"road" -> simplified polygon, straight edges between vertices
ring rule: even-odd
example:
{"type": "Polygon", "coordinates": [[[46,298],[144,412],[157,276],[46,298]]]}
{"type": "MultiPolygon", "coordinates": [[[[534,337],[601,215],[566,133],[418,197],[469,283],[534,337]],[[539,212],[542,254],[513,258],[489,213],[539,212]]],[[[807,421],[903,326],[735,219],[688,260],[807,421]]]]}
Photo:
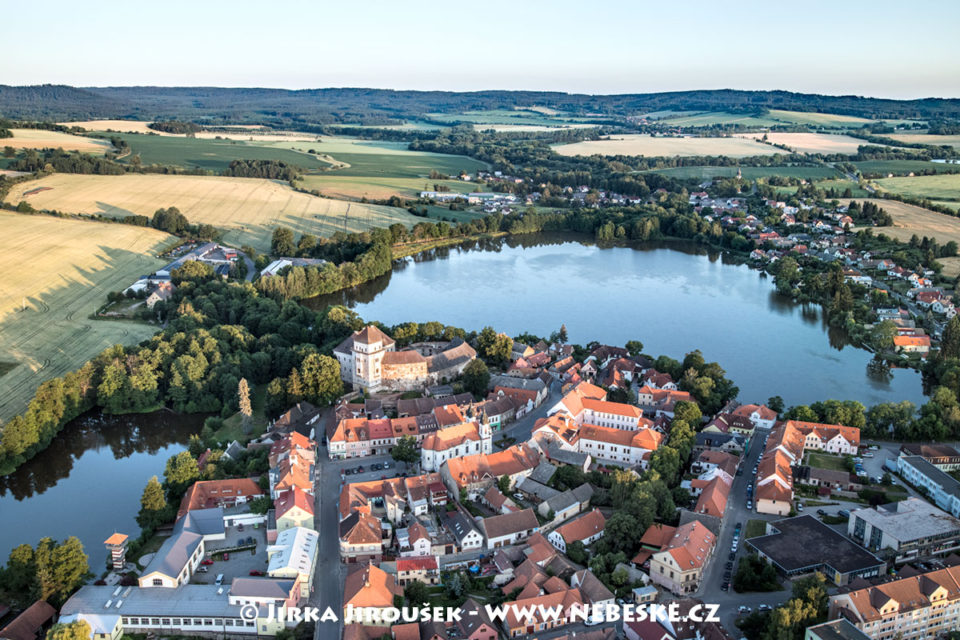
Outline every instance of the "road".
{"type": "MultiPolygon", "coordinates": [[[[321,612],[329,608],[340,616],[343,608],[342,596],[347,567],[339,561],[339,509],[338,504],[339,494],[345,480],[350,482],[372,480],[385,475],[392,477],[413,470],[414,465],[398,464],[388,471],[369,471],[371,464],[393,461],[389,455],[385,455],[345,460],[330,460],[323,438],[318,434],[318,449],[317,456],[315,521],[320,534],[317,567],[315,572],[314,587],[309,604],[320,608],[321,612]],[[361,474],[342,476],[341,472],[347,468],[354,468],[361,465],[368,470],[361,474]]],[[[555,381],[546,400],[536,409],[519,420],[507,426],[499,434],[515,438],[518,443],[528,440],[535,422],[543,417],[559,396],[560,383],[555,381]]],[[[342,624],[334,637],[331,623],[323,623],[316,626],[315,640],[325,640],[342,635],[342,624]]],[[[444,556],[444,563],[475,560],[485,551],[475,551],[444,556]]],[[[325,419],[334,419],[332,413],[328,413],[325,419]]]]}

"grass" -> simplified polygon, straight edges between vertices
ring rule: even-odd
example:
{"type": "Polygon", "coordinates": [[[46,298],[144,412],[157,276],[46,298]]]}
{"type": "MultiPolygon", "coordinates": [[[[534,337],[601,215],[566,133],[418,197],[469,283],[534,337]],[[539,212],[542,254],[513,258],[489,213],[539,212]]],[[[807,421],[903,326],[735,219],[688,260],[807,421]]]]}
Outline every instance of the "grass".
{"type": "Polygon", "coordinates": [[[844,458],[837,456],[827,454],[810,452],[807,461],[808,465],[824,469],[839,471],[846,471],[847,469],[844,463],[844,458]]]}
{"type": "Polygon", "coordinates": [[[272,232],[276,226],[287,226],[299,234],[304,232],[326,237],[338,230],[361,231],[394,223],[415,224],[419,219],[402,209],[321,198],[295,191],[285,184],[264,179],[146,174],[107,176],[57,174],[13,186],[7,200],[13,204],[25,199],[36,208],[77,213],[99,213],[117,217],[134,214],[151,216],[158,208],[176,206],[193,223],[209,223],[225,231],[224,241],[235,246],[250,245],[259,251],[268,252],[272,232]],[[24,193],[38,188],[46,189],[25,197],[24,193]]]}
{"type": "Polygon", "coordinates": [[[744,539],[746,539],[766,535],[766,526],[767,522],[765,520],[755,519],[751,519],[747,521],[743,536],[744,539]]]}
{"type": "Polygon", "coordinates": [[[761,155],[770,155],[784,152],[771,146],[743,137],[704,138],[696,137],[654,137],[642,134],[629,134],[607,137],[600,140],[553,146],[554,150],[561,155],[570,156],[582,155],[587,156],[597,154],[601,155],[650,156],[720,156],[741,157],[761,155]]]}
{"type": "Polygon", "coordinates": [[[370,177],[395,179],[400,178],[413,178],[420,179],[428,177],[432,170],[448,175],[457,175],[461,171],[472,173],[489,167],[485,163],[465,156],[410,151],[406,142],[370,141],[350,138],[328,137],[319,142],[295,142],[281,141],[263,144],[268,148],[292,150],[303,153],[312,150],[335,166],[329,173],[341,177],[370,177]]]}
{"type": "Polygon", "coordinates": [[[449,114],[436,113],[427,115],[431,120],[447,124],[464,123],[469,123],[477,125],[506,125],[535,126],[557,128],[594,120],[605,120],[605,117],[585,118],[558,113],[552,114],[546,114],[540,111],[519,109],[513,110],[466,111],[461,113],[449,114]]]}
{"type": "Polygon", "coordinates": [[[253,387],[250,395],[253,412],[252,421],[253,425],[250,433],[244,433],[242,426],[242,415],[238,412],[226,419],[222,427],[214,432],[214,440],[231,442],[235,440],[241,443],[245,442],[264,433],[270,421],[265,413],[266,385],[261,384],[253,387]]]}
{"type": "Polygon", "coordinates": [[[119,133],[112,134],[126,141],[132,152],[121,161],[129,162],[134,155],[139,154],[143,165],[158,164],[177,166],[185,168],[196,168],[218,172],[226,170],[231,162],[238,159],[253,160],[275,160],[298,166],[308,170],[329,167],[328,163],[312,155],[291,150],[265,143],[257,144],[231,140],[200,139],[174,136],[144,135],[119,133]]]}
{"type": "Polygon", "coordinates": [[[864,140],[840,134],[808,133],[770,132],[769,133],[747,134],[741,134],[742,137],[759,139],[765,134],[770,143],[784,145],[799,153],[824,154],[856,154],[859,146],[871,144],[864,140]]]}
{"type": "Polygon", "coordinates": [[[853,163],[860,172],[867,175],[884,174],[903,175],[933,171],[937,173],[960,173],[960,165],[943,163],[937,163],[919,160],[876,160],[857,162],[853,163]]]}
{"type": "MultiPolygon", "coordinates": [[[[838,171],[832,168],[824,166],[785,166],[757,167],[740,167],[744,179],[751,180],[773,176],[779,176],[803,179],[817,179],[834,177],[838,175],[838,171]]],[[[737,175],[738,167],[690,166],[655,170],[655,173],[681,179],[708,179],[728,177],[733,177],[737,175]]]]}
{"type": "Polygon", "coordinates": [[[956,202],[960,201],[960,174],[939,174],[941,175],[883,178],[872,181],[883,190],[913,197],[956,202]]]}
{"type": "Polygon", "coordinates": [[[10,129],[14,137],[0,139],[0,146],[9,146],[15,149],[28,149],[61,148],[67,151],[79,151],[92,154],[101,155],[108,151],[112,150],[112,145],[107,140],[84,137],[60,132],[37,129],[10,129]]]}
{"type": "Polygon", "coordinates": [[[146,324],[118,321],[90,320],[89,316],[102,304],[108,292],[119,290],[132,283],[140,274],[148,273],[165,263],[153,256],[172,241],[173,237],[148,228],[64,219],[43,215],[28,216],[0,211],[0,274],[0,362],[18,364],[3,376],[3,392],[0,396],[0,420],[5,421],[22,411],[41,382],[73,370],[108,346],[119,343],[136,343],[153,335],[158,328],[146,324]]]}
{"type": "Polygon", "coordinates": [[[393,196],[417,199],[421,191],[434,191],[436,185],[440,185],[455,193],[468,193],[477,189],[476,183],[454,180],[432,180],[426,178],[362,177],[342,176],[336,171],[327,173],[306,175],[297,185],[308,190],[317,190],[323,195],[328,197],[357,200],[365,197],[369,200],[386,200],[393,196]]]}

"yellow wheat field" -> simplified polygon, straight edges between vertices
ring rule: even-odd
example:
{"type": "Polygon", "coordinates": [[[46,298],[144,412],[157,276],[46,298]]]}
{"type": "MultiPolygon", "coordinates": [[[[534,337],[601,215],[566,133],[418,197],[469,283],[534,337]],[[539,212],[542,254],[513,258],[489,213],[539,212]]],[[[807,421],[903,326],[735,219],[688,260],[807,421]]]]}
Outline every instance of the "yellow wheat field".
{"type": "Polygon", "coordinates": [[[67,151],[79,151],[94,154],[102,154],[112,149],[109,141],[96,139],[73,135],[56,131],[51,131],[39,129],[10,129],[14,137],[0,139],[0,146],[8,146],[18,149],[30,149],[61,148],[67,151]]]}
{"type": "Polygon", "coordinates": [[[782,151],[754,140],[741,137],[704,138],[698,137],[654,137],[643,134],[627,134],[607,137],[601,139],[554,146],[554,150],[561,155],[570,156],[580,155],[587,156],[596,154],[603,155],[654,156],[720,156],[742,157],[782,153],[782,151]]]}
{"type": "Polygon", "coordinates": [[[147,324],[122,321],[92,320],[88,317],[106,301],[107,293],[125,288],[142,274],[151,272],[166,262],[154,256],[175,239],[170,235],[147,228],[125,225],[63,219],[45,215],[28,215],[0,212],[0,333],[0,363],[16,365],[0,378],[0,420],[5,421],[23,411],[40,383],[74,369],[105,348],[117,343],[130,344],[139,342],[153,334],[158,328],[147,324]]]}
{"type": "Polygon", "coordinates": [[[84,121],[64,122],[58,123],[64,126],[77,126],[89,131],[110,131],[124,133],[135,133],[146,134],[151,133],[161,135],[172,135],[162,133],[149,128],[150,121],[120,120],[92,120],[88,121],[84,121]]]}
{"type": "Polygon", "coordinates": [[[249,245],[260,251],[268,251],[273,230],[278,226],[288,226],[298,234],[309,233],[319,236],[328,236],[338,230],[351,232],[386,226],[398,222],[411,225],[421,220],[401,209],[318,197],[295,191],[284,183],[263,179],[202,176],[141,175],[103,176],[58,174],[15,185],[5,199],[14,205],[24,200],[37,209],[77,213],[97,213],[117,217],[134,214],[152,216],[157,209],[175,206],[193,223],[209,223],[225,231],[224,241],[236,246],[249,245]]]}

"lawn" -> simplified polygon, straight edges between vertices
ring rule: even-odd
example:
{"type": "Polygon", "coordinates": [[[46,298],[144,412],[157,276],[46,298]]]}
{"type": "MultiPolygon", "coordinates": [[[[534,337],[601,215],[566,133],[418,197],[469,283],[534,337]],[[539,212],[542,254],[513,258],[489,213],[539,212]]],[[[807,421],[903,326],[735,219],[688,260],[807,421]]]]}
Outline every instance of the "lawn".
{"type": "Polygon", "coordinates": [[[844,457],[821,453],[816,453],[812,452],[808,454],[807,465],[824,469],[840,471],[846,471],[847,469],[844,463],[844,457]]]}
{"type": "Polygon", "coordinates": [[[949,201],[956,202],[960,201],[960,174],[939,174],[941,175],[885,178],[874,180],[874,183],[886,191],[902,194],[918,198],[927,198],[932,200],[949,201]]]}
{"type": "Polygon", "coordinates": [[[73,370],[110,345],[137,343],[153,335],[158,328],[140,323],[88,319],[103,302],[108,292],[119,290],[133,282],[140,274],[148,273],[165,263],[153,256],[174,240],[172,236],[147,228],[124,225],[64,219],[43,215],[28,215],[0,212],[0,275],[0,362],[18,364],[3,376],[3,392],[0,396],[0,421],[6,421],[23,410],[41,382],[73,370]]]}
{"type": "Polygon", "coordinates": [[[429,176],[432,170],[448,175],[457,175],[461,170],[470,173],[489,168],[486,163],[464,156],[410,151],[406,142],[370,141],[350,138],[326,137],[320,142],[290,142],[280,141],[263,144],[268,148],[282,149],[302,153],[312,150],[334,166],[330,173],[340,177],[410,178],[424,178],[429,176]]]}
{"type": "Polygon", "coordinates": [[[654,137],[643,134],[628,134],[607,137],[600,140],[580,142],[553,146],[554,150],[561,155],[570,156],[582,155],[587,156],[596,154],[605,155],[646,156],[650,157],[665,156],[721,156],[742,157],[783,153],[783,151],[751,139],[740,137],[654,137]]]}
{"type": "Polygon", "coordinates": [[[269,251],[272,232],[278,226],[287,226],[298,234],[306,232],[319,236],[329,236],[338,229],[352,232],[387,226],[396,222],[412,225],[421,220],[402,209],[322,198],[295,191],[285,184],[265,179],[147,174],[115,176],[56,174],[38,180],[14,185],[6,200],[14,204],[24,199],[38,209],[52,209],[75,213],[98,213],[118,217],[134,214],[150,216],[159,208],[175,206],[193,223],[209,223],[225,231],[224,241],[235,246],[250,245],[260,251],[269,251]]]}
{"type": "Polygon", "coordinates": [[[264,412],[267,384],[252,386],[250,397],[253,411],[251,433],[244,433],[242,426],[242,415],[238,412],[225,419],[222,427],[214,432],[213,438],[217,441],[231,442],[235,440],[241,443],[245,442],[264,433],[269,423],[269,419],[264,412]]]}
{"type": "Polygon", "coordinates": [[[157,164],[177,166],[187,168],[197,168],[218,172],[226,170],[231,162],[238,159],[253,160],[272,160],[285,162],[309,170],[329,167],[329,164],[313,155],[299,152],[265,143],[251,143],[240,141],[190,138],[178,136],[146,135],[123,133],[112,134],[126,141],[131,149],[131,154],[125,157],[121,162],[129,162],[134,154],[139,154],[143,165],[157,164]]]}
{"type": "Polygon", "coordinates": [[[766,527],[767,523],[765,520],[755,519],[751,519],[747,521],[743,537],[745,539],[766,535],[766,527]]]}
{"type": "Polygon", "coordinates": [[[888,174],[899,175],[906,175],[912,173],[920,173],[933,171],[937,173],[960,173],[960,165],[917,160],[873,160],[853,163],[860,172],[867,176],[877,175],[882,177],[888,174]]]}
{"type": "Polygon", "coordinates": [[[9,146],[15,149],[30,149],[61,148],[67,151],[79,151],[92,154],[101,155],[114,149],[108,140],[91,138],[54,131],[39,129],[10,129],[14,137],[0,139],[0,146],[9,146]]]}
{"type": "Polygon", "coordinates": [[[435,191],[435,186],[439,185],[455,193],[468,193],[478,189],[475,183],[456,180],[432,180],[426,178],[360,177],[342,176],[337,172],[326,172],[326,173],[306,175],[297,185],[308,190],[317,190],[323,195],[328,197],[357,200],[365,197],[369,200],[386,200],[393,196],[417,199],[421,191],[435,191]]]}
{"type": "MultiPolygon", "coordinates": [[[[834,177],[838,175],[838,171],[827,166],[786,166],[754,167],[740,167],[744,179],[751,180],[773,176],[780,176],[803,179],[818,179],[834,177]]],[[[680,179],[708,179],[728,177],[733,177],[737,175],[737,167],[689,166],[654,170],[656,173],[680,179]]]]}

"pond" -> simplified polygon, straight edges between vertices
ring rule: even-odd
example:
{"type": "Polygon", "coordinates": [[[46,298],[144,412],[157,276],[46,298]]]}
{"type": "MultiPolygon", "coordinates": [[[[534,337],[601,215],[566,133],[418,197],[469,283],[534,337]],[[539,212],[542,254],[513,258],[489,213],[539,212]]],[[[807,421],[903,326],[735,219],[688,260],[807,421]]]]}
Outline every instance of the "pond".
{"type": "Polygon", "coordinates": [[[352,290],[307,301],[314,309],[331,304],[346,304],[368,320],[378,320],[390,325],[406,321],[438,321],[470,330],[489,325],[512,336],[525,332],[545,336],[565,325],[571,342],[584,344],[593,341],[619,346],[632,339],[641,340],[645,353],[680,358],[693,349],[700,349],[708,361],[718,361],[740,390],[740,401],[760,403],[778,394],[790,405],[828,399],[858,400],[868,406],[881,402],[909,400],[919,405],[924,402],[920,373],[905,368],[879,374],[870,365],[873,354],[848,344],[844,330],[829,327],[817,305],[800,305],[776,293],[772,277],[693,243],[646,244],[634,247],[604,247],[568,236],[539,236],[476,242],[438,250],[399,263],[391,273],[352,290]]]}
{"type": "Polygon", "coordinates": [[[185,448],[190,435],[201,430],[204,415],[184,416],[165,411],[150,414],[115,416],[104,416],[97,412],[90,412],[70,422],[47,448],[10,475],[0,477],[0,563],[4,563],[10,550],[22,543],[34,544],[48,536],[60,541],[73,534],[80,539],[90,559],[91,570],[99,576],[108,553],[102,543],[114,532],[122,532],[135,538],[141,530],[134,520],[139,510],[142,491],[151,476],[162,477],[167,459],[185,448]]]}

